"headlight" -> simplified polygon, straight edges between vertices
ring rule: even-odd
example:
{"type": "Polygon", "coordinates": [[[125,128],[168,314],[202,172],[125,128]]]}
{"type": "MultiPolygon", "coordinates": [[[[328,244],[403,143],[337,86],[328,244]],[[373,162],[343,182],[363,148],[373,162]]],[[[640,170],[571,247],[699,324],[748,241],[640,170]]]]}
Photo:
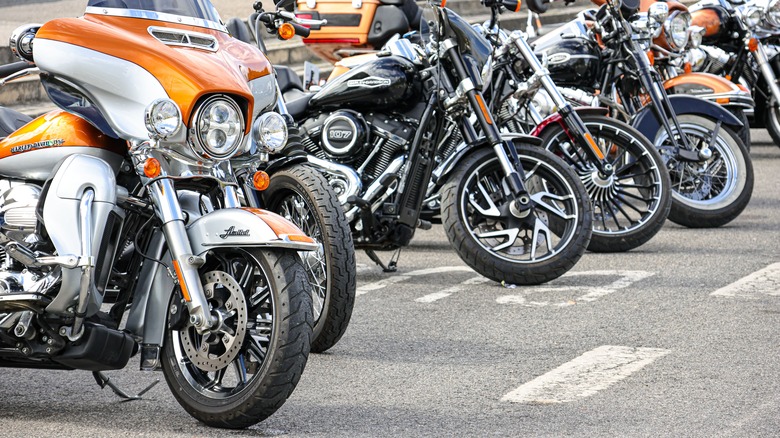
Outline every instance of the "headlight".
{"type": "Polygon", "coordinates": [[[757,7],[749,7],[743,10],[743,20],[745,24],[748,28],[753,28],[757,26],[761,22],[763,15],[762,10],[757,7]]]}
{"type": "Polygon", "coordinates": [[[766,11],[766,19],[769,24],[775,27],[780,27],[780,0],[771,0],[768,4],[766,11]]]}
{"type": "Polygon", "coordinates": [[[199,155],[214,159],[226,159],[232,157],[237,151],[241,145],[244,134],[243,114],[234,100],[222,95],[218,95],[209,98],[200,105],[193,116],[193,123],[190,127],[190,139],[194,152],[199,155]]]}
{"type": "Polygon", "coordinates": [[[265,152],[272,153],[280,151],[286,144],[288,132],[285,119],[279,114],[275,112],[267,112],[258,117],[253,124],[253,137],[255,141],[265,152]]]}
{"type": "Polygon", "coordinates": [[[665,21],[664,30],[666,39],[672,49],[676,50],[684,48],[687,43],[688,35],[688,27],[690,26],[691,18],[690,13],[682,11],[684,12],[675,12],[665,21]]]}
{"type": "Polygon", "coordinates": [[[177,104],[169,99],[157,99],[147,106],[145,113],[145,125],[150,135],[150,138],[157,139],[165,139],[177,132],[182,124],[182,119],[180,110],[177,104]]]}

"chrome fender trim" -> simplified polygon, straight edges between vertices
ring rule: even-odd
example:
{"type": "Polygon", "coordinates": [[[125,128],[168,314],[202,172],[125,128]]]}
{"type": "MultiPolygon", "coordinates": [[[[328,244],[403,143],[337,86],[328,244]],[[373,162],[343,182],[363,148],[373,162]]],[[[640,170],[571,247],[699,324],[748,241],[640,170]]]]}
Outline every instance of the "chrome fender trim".
{"type": "Polygon", "coordinates": [[[227,246],[238,247],[254,246],[288,248],[300,251],[309,251],[318,249],[318,244],[304,233],[290,221],[274,213],[264,210],[252,208],[228,208],[214,211],[200,217],[186,227],[193,253],[200,255],[215,247],[227,246]]]}

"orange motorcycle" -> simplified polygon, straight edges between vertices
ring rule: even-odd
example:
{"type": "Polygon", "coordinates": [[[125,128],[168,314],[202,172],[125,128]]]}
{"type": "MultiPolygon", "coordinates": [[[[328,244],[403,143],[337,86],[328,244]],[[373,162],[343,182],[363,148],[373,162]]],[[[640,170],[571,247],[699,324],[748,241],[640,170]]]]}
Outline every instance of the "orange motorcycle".
{"type": "Polygon", "coordinates": [[[693,95],[720,105],[736,116],[744,125],[736,132],[749,149],[750,143],[750,134],[748,120],[744,112],[753,110],[754,102],[749,90],[720,76],[699,72],[692,72],[685,55],[688,50],[697,48],[701,43],[704,32],[703,28],[691,25],[691,15],[684,4],[674,1],[641,0],[640,11],[647,14],[646,22],[660,23],[648,52],[648,58],[664,79],[664,87],[668,94],[676,94],[693,95]]]}

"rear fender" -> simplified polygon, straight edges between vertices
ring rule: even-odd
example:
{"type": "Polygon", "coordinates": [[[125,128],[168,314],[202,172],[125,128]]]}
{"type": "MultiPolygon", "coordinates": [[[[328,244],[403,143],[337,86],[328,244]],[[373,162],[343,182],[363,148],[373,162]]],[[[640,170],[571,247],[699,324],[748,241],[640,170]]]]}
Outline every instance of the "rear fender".
{"type": "MultiPolygon", "coordinates": [[[[671,105],[676,115],[690,114],[694,114],[712,118],[721,122],[737,131],[744,126],[742,122],[724,108],[712,102],[695,97],[683,95],[670,95],[668,97],[671,105]]],[[[637,129],[650,140],[654,139],[658,131],[662,125],[656,118],[650,106],[645,106],[631,121],[631,125],[637,129]]]]}

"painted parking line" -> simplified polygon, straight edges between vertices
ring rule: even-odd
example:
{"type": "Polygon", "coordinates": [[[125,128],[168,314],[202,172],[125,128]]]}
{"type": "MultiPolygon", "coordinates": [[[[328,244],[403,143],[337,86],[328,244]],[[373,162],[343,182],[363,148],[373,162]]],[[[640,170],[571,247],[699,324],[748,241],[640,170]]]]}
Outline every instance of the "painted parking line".
{"type": "Polygon", "coordinates": [[[642,348],[619,346],[600,346],[549,372],[536,378],[505,395],[500,401],[530,404],[553,404],[570,402],[593,395],[628,377],[659,358],[669,354],[670,350],[654,348],[642,348]]]}
{"type": "Polygon", "coordinates": [[[391,276],[384,279],[357,287],[356,291],[356,295],[362,295],[372,291],[379,290],[391,285],[405,281],[416,276],[420,276],[443,273],[460,272],[474,272],[472,269],[466,266],[445,266],[441,267],[431,268],[417,270],[391,276]]]}
{"type": "Polygon", "coordinates": [[[453,294],[464,290],[469,286],[483,284],[492,280],[482,276],[475,276],[459,284],[431,294],[415,299],[416,302],[423,303],[431,303],[447,297],[453,294]]]}
{"type": "Polygon", "coordinates": [[[584,286],[580,285],[570,286],[555,286],[553,281],[546,285],[523,288],[520,293],[500,296],[495,301],[500,304],[511,304],[532,307],[542,307],[551,306],[564,307],[581,303],[592,302],[617,291],[628,287],[634,283],[654,275],[654,272],[644,271],[612,270],[593,270],[595,271],[568,272],[561,277],[603,277],[607,279],[617,277],[614,281],[602,286],[584,286]],[[563,293],[569,295],[561,300],[549,299],[554,293],[563,293]]]}
{"type": "Polygon", "coordinates": [[[776,296],[780,296],[780,263],[774,263],[739,280],[715,291],[710,294],[712,296],[734,298],[738,298],[755,299],[765,295],[776,296]]]}

